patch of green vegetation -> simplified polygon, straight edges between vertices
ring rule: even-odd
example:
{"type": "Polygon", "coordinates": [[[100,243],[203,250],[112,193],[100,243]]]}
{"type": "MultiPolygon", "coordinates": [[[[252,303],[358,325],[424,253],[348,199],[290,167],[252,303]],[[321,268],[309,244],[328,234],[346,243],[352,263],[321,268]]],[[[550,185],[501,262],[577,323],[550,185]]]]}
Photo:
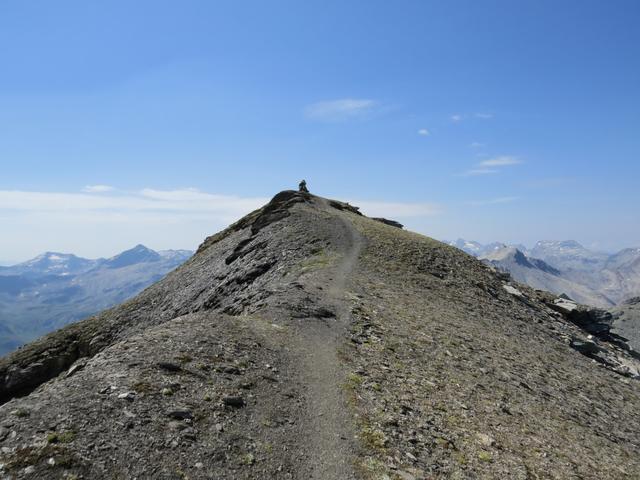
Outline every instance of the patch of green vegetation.
{"type": "Polygon", "coordinates": [[[480,461],[488,463],[493,461],[493,459],[492,455],[488,452],[484,451],[480,451],[478,454],[478,457],[480,461]]]}
{"type": "Polygon", "coordinates": [[[362,473],[363,478],[374,480],[389,480],[388,469],[386,465],[381,461],[372,457],[366,457],[363,459],[359,460],[356,464],[357,469],[362,473]]]}
{"type": "Polygon", "coordinates": [[[181,468],[177,468],[175,471],[176,476],[181,479],[184,480],[188,480],[189,478],[189,477],[186,472],[184,472],[181,468]]]}
{"type": "Polygon", "coordinates": [[[51,444],[60,443],[70,443],[75,439],[76,435],[74,431],[68,429],[68,431],[57,433],[59,432],[52,432],[48,434],[47,439],[47,443],[51,444]]]}
{"type": "Polygon", "coordinates": [[[255,462],[255,458],[253,454],[251,453],[246,453],[240,457],[240,463],[243,465],[248,465],[246,466],[253,465],[255,462]]]}
{"type": "Polygon", "coordinates": [[[19,408],[13,412],[14,415],[19,418],[25,418],[30,416],[30,412],[28,409],[24,408],[19,408]]]}
{"type": "Polygon", "coordinates": [[[449,440],[441,437],[437,437],[435,440],[436,445],[446,449],[453,449],[454,447],[453,443],[449,440]]]}
{"type": "Polygon", "coordinates": [[[453,426],[457,425],[460,423],[460,419],[458,416],[454,415],[448,415],[446,418],[447,423],[453,426]]]}
{"type": "Polygon", "coordinates": [[[376,450],[382,450],[385,448],[387,441],[385,434],[380,430],[372,426],[364,426],[361,430],[360,437],[365,445],[370,448],[376,450]]]}
{"type": "Polygon", "coordinates": [[[36,465],[43,462],[52,457],[55,459],[57,467],[69,467],[75,463],[73,458],[70,453],[64,450],[64,447],[58,445],[48,444],[40,448],[32,446],[18,449],[11,456],[6,459],[5,466],[5,471],[16,471],[32,465],[36,465]]]}
{"type": "Polygon", "coordinates": [[[452,455],[453,459],[459,464],[461,465],[465,465],[467,464],[467,460],[465,456],[462,452],[454,452],[452,455]]]}
{"type": "Polygon", "coordinates": [[[354,389],[362,384],[364,380],[362,376],[356,373],[351,372],[347,377],[347,383],[349,387],[354,389]]]}
{"type": "Polygon", "coordinates": [[[192,361],[193,361],[193,357],[190,355],[186,353],[181,353],[175,357],[176,360],[184,364],[188,363],[192,361]]]}
{"type": "Polygon", "coordinates": [[[138,393],[150,393],[154,391],[155,391],[155,387],[149,383],[144,381],[140,381],[136,383],[131,387],[138,393]]]}
{"type": "Polygon", "coordinates": [[[301,269],[303,273],[328,267],[335,261],[335,254],[329,253],[323,249],[319,249],[314,251],[311,256],[303,260],[300,265],[301,269]]]}

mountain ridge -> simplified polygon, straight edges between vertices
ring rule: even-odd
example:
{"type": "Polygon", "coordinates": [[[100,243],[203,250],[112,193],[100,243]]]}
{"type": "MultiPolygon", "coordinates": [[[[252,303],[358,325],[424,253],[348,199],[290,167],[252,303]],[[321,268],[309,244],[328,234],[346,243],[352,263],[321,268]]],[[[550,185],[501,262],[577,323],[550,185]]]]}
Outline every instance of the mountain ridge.
{"type": "Polygon", "coordinates": [[[168,478],[396,479],[441,478],[632,478],[640,473],[638,420],[640,413],[639,359],[599,321],[594,335],[578,325],[590,319],[591,310],[516,283],[489,266],[441,242],[367,218],[351,205],[300,192],[284,191],[266,205],[204,241],[191,259],[131,300],[45,337],[0,360],[1,438],[0,460],[8,474],[47,478],[54,476],[168,478]]]}

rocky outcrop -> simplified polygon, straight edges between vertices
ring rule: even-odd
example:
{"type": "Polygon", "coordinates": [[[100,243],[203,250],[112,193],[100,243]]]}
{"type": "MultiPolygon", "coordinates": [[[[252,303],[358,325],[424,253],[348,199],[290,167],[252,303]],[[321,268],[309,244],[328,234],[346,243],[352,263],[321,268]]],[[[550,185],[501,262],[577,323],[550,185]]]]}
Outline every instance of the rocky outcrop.
{"type": "Polygon", "coordinates": [[[375,217],[371,219],[382,223],[387,225],[402,229],[404,226],[400,223],[396,221],[384,218],[375,217]]]}
{"type": "Polygon", "coordinates": [[[611,313],[603,309],[594,308],[583,305],[579,305],[566,297],[559,297],[552,302],[547,304],[553,309],[561,313],[569,320],[579,326],[584,330],[592,334],[602,336],[610,332],[613,322],[613,317],[611,313]]]}

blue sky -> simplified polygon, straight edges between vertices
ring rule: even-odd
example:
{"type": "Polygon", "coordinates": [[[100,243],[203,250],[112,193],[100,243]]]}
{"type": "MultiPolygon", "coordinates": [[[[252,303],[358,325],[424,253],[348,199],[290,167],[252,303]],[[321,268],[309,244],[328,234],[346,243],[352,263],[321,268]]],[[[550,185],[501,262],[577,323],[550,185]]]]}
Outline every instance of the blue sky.
{"type": "Polygon", "coordinates": [[[573,238],[589,246],[609,250],[640,244],[640,28],[640,3],[634,0],[602,1],[308,1],[29,1],[0,2],[0,225],[0,260],[23,260],[45,250],[70,251],[87,256],[104,256],[141,242],[153,248],[193,248],[205,237],[304,177],[316,194],[354,201],[367,213],[394,217],[412,229],[440,239],[464,238],[531,244],[537,240],[573,238]]]}

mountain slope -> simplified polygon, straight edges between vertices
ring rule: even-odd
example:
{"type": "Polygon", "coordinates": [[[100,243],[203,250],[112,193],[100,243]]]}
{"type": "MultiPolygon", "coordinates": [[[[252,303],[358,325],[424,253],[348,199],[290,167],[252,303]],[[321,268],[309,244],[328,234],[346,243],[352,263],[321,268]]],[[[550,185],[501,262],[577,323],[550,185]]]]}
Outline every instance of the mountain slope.
{"type": "Polygon", "coordinates": [[[605,308],[611,307],[614,303],[605,296],[584,285],[563,278],[562,273],[542,260],[528,257],[515,247],[504,247],[500,249],[496,249],[489,254],[478,257],[499,269],[508,273],[518,282],[523,283],[533,288],[566,295],[580,303],[605,308]]]}
{"type": "Polygon", "coordinates": [[[271,478],[320,479],[387,478],[636,478],[640,473],[639,441],[640,394],[637,359],[618,344],[593,338],[568,319],[551,296],[505,282],[504,277],[472,257],[439,242],[364,217],[347,204],[295,192],[281,192],[269,204],[205,241],[190,260],[129,302],[40,339],[0,361],[0,393],[5,404],[0,409],[0,461],[10,475],[52,479],[71,474],[91,478],[271,478]]]}
{"type": "Polygon", "coordinates": [[[621,251],[609,258],[600,274],[600,280],[602,284],[602,290],[618,302],[624,301],[633,297],[637,297],[640,293],[640,248],[630,248],[621,251]]]}

